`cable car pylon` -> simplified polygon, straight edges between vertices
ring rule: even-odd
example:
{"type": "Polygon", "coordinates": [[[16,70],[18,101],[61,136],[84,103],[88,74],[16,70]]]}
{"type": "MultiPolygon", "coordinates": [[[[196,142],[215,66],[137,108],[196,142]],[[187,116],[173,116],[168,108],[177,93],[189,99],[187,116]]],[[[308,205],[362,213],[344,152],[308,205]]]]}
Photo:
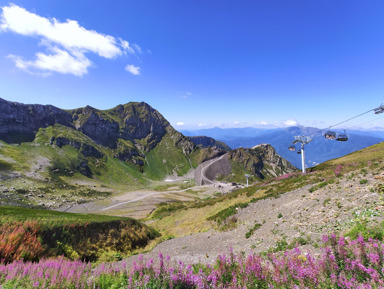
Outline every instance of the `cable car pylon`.
{"type": "Polygon", "coordinates": [[[295,151],[295,146],[293,146],[297,143],[300,143],[301,145],[301,151],[297,153],[299,153],[301,154],[302,164],[302,173],[304,174],[306,173],[305,162],[305,156],[304,149],[305,145],[312,141],[312,138],[308,136],[295,136],[295,140],[291,146],[289,146],[289,150],[294,151],[295,151]]]}

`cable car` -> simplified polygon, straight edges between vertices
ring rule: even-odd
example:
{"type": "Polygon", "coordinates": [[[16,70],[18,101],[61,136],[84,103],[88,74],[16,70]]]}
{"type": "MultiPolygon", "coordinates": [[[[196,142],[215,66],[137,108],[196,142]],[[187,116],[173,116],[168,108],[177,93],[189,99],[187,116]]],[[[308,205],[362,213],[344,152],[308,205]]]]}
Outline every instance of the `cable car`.
{"type": "Polygon", "coordinates": [[[301,154],[301,150],[299,150],[298,149],[297,154],[301,154]]]}
{"type": "Polygon", "coordinates": [[[291,145],[287,148],[291,151],[295,151],[296,149],[294,145],[291,145]]]}
{"type": "Polygon", "coordinates": [[[348,140],[348,136],[346,134],[344,130],[344,134],[338,134],[337,138],[335,139],[338,141],[346,141],[348,140]]]}
{"type": "Polygon", "coordinates": [[[324,135],[326,139],[336,140],[334,139],[336,139],[336,133],[332,131],[327,131],[324,135]]]}
{"type": "Polygon", "coordinates": [[[380,106],[380,107],[374,109],[374,113],[376,114],[380,114],[384,112],[384,108],[383,104],[381,105],[380,106]]]}

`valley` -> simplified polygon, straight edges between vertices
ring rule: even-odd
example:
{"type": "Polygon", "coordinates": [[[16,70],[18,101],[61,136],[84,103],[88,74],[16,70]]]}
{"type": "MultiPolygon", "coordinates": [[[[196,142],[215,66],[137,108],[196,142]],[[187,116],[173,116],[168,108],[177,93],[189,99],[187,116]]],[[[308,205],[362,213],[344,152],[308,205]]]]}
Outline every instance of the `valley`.
{"type": "MultiPolygon", "coordinates": [[[[0,235],[4,242],[0,244],[0,259],[8,260],[4,268],[13,262],[43,262],[44,258],[57,258],[61,256],[74,262],[78,259],[92,263],[95,269],[125,264],[126,268],[136,268],[141,262],[152,262],[146,267],[156,269],[164,261],[157,256],[166,256],[170,265],[184,264],[215,271],[219,256],[251,256],[255,254],[261,258],[280,257],[295,249],[320,259],[324,249],[323,238],[335,234],[352,242],[361,236],[382,240],[384,235],[384,143],[378,143],[308,168],[305,175],[279,154],[272,145],[265,143],[231,149],[224,143],[208,137],[187,137],[175,130],[161,114],[145,103],[130,103],[107,110],[99,110],[89,107],[66,111],[51,107],[13,103],[0,99],[0,123],[8,129],[0,131],[0,235]],[[246,174],[250,182],[246,187],[246,174]]],[[[118,278],[111,270],[107,278],[118,278]]],[[[128,284],[128,270],[122,283],[128,284]]],[[[102,286],[98,276],[94,284],[102,286]]],[[[297,133],[293,127],[290,134],[297,133]]]]}

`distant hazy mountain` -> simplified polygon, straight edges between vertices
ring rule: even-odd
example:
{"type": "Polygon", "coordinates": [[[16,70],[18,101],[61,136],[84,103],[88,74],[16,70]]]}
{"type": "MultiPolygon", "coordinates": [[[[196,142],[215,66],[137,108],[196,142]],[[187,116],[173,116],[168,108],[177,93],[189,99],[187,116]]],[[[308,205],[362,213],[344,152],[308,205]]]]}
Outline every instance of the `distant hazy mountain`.
{"type": "Polygon", "coordinates": [[[226,128],[224,129],[222,128],[215,127],[210,129],[190,130],[185,130],[179,131],[186,136],[206,136],[211,137],[217,140],[230,139],[241,137],[255,137],[270,131],[274,131],[275,129],[268,130],[260,128],[254,128],[250,127],[242,128],[226,128]]]}
{"type": "MultiPolygon", "coordinates": [[[[220,141],[224,142],[233,149],[243,147],[249,148],[261,143],[266,143],[270,144],[275,148],[277,153],[299,168],[301,167],[301,156],[295,152],[289,151],[288,147],[294,140],[294,136],[301,135],[311,135],[314,140],[305,146],[306,158],[306,166],[310,167],[331,159],[340,157],[353,152],[380,142],[384,140],[384,132],[380,131],[365,131],[355,130],[347,131],[349,140],[345,142],[340,142],[333,140],[327,140],[320,129],[307,127],[289,127],[287,128],[267,129],[269,130],[254,128],[239,128],[223,129],[217,128],[200,130],[192,132],[184,131],[183,134],[188,136],[195,133],[212,137],[220,141]]],[[[344,133],[342,131],[336,130],[336,132],[344,133]]],[[[299,148],[298,143],[295,147],[299,148]]]]}

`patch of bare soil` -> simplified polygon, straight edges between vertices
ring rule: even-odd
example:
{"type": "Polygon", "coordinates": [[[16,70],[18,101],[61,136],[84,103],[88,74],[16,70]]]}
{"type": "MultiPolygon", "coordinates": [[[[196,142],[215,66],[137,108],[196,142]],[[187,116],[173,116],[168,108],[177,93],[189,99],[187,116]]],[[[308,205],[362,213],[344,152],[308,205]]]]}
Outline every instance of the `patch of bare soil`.
{"type": "MultiPolygon", "coordinates": [[[[151,252],[144,254],[145,259],[156,258],[160,252],[165,256],[170,256],[172,260],[184,262],[190,264],[199,262],[206,263],[212,263],[219,254],[228,253],[230,249],[237,253],[263,252],[275,247],[276,243],[285,240],[290,243],[300,238],[306,242],[305,249],[316,252],[316,248],[321,244],[321,237],[325,234],[344,231],[350,228],[359,218],[366,217],[373,222],[381,222],[384,218],[384,207],[380,205],[380,196],[374,191],[378,184],[384,183],[383,175],[361,174],[355,172],[337,179],[334,183],[313,191],[312,184],[281,195],[277,198],[263,199],[241,210],[234,216],[237,220],[237,227],[230,231],[222,232],[213,230],[206,232],[165,241],[155,247],[151,252]],[[260,224],[250,237],[246,239],[246,234],[256,224],[260,224]]],[[[129,263],[138,258],[138,256],[133,256],[125,260],[129,263]]]]}
{"type": "Polygon", "coordinates": [[[42,174],[45,172],[46,172],[46,168],[50,165],[50,162],[48,158],[42,156],[38,156],[33,160],[30,171],[25,173],[26,176],[33,179],[40,180],[44,180],[45,178],[46,177],[42,174]]]}

